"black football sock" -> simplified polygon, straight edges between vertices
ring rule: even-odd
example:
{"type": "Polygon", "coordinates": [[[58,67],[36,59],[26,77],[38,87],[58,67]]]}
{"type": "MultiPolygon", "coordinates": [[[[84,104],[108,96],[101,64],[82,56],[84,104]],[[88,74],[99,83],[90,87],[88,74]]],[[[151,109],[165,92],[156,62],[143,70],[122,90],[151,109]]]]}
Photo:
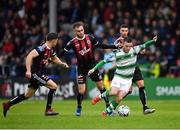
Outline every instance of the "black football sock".
{"type": "Polygon", "coordinates": [[[78,106],[76,107],[80,108],[83,106],[81,106],[83,98],[83,94],[78,93],[77,98],[77,104],[78,106]]]}
{"type": "Polygon", "coordinates": [[[146,96],[145,87],[141,87],[140,89],[139,87],[139,95],[141,102],[143,106],[143,109],[147,108],[146,107],[146,96]]]}
{"type": "Polygon", "coordinates": [[[10,101],[9,102],[10,106],[12,106],[23,101],[23,100],[28,99],[23,95],[25,94],[20,94],[22,95],[17,96],[10,101]]]}
{"type": "Polygon", "coordinates": [[[50,89],[48,95],[47,100],[46,109],[51,109],[51,107],[53,99],[54,94],[56,90],[54,89],[50,89]]]}
{"type": "MultiPolygon", "coordinates": [[[[104,98],[103,98],[106,104],[106,107],[109,107],[110,103],[109,105],[109,99],[110,98],[106,97],[104,98]]],[[[101,94],[105,92],[107,90],[104,88],[101,90],[100,91],[101,94]]]]}

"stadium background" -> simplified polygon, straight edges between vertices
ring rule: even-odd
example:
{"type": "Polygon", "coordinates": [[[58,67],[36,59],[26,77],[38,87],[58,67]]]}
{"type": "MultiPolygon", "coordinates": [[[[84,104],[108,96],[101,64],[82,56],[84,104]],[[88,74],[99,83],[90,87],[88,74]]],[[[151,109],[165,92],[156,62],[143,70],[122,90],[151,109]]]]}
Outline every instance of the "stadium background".
{"type": "MultiPolygon", "coordinates": [[[[145,55],[141,56],[138,61],[144,74],[149,99],[165,99],[170,98],[175,99],[180,98],[180,27],[180,23],[179,16],[180,10],[178,6],[180,2],[177,0],[144,0],[143,2],[140,0],[99,0],[98,2],[95,0],[54,0],[50,1],[46,0],[1,0],[0,3],[0,82],[1,98],[13,97],[20,93],[23,93],[27,87],[27,81],[24,77],[25,71],[25,59],[28,52],[38,45],[42,43],[46,34],[49,32],[54,31],[58,33],[60,37],[56,51],[59,57],[61,58],[60,53],[69,40],[74,36],[72,28],[72,23],[79,21],[83,21],[85,24],[86,32],[94,35],[100,43],[111,44],[118,38],[120,25],[124,23],[129,25],[130,28],[129,33],[134,39],[134,43],[139,44],[153,37],[154,34],[158,34],[159,39],[157,44],[148,49],[145,55]]],[[[59,86],[61,86],[57,91],[56,98],[60,99],[69,98],[75,98],[76,94],[76,59],[72,53],[62,58],[70,65],[70,69],[66,70],[56,65],[50,65],[48,68],[48,75],[52,78],[57,81],[59,86]]],[[[95,54],[96,63],[103,58],[104,54],[109,52],[100,49],[96,49],[95,54]]],[[[97,92],[92,83],[88,79],[88,92],[87,97],[95,94],[92,93],[97,92]]],[[[44,98],[48,90],[43,87],[36,93],[36,97],[40,98],[44,98]]],[[[133,96],[128,98],[138,97],[137,89],[135,88],[133,96]]],[[[108,81],[105,75],[105,84],[107,85],[108,81]]],[[[106,68],[101,70],[104,74],[106,68]]]]}
{"type": "MultiPolygon", "coordinates": [[[[154,34],[158,33],[159,39],[157,44],[149,48],[146,54],[140,57],[138,61],[143,71],[148,99],[148,105],[156,109],[156,113],[146,116],[142,115],[142,107],[139,100],[137,87],[134,87],[133,94],[122,102],[129,106],[131,110],[131,115],[127,118],[122,118],[118,117],[103,119],[100,117],[100,113],[104,108],[103,102],[95,106],[91,106],[89,100],[83,101],[83,112],[80,118],[74,116],[76,105],[75,99],[77,90],[77,86],[75,77],[76,73],[76,60],[72,53],[62,58],[70,65],[70,69],[65,69],[55,65],[48,66],[48,75],[56,81],[59,87],[57,90],[55,98],[58,99],[53,102],[53,108],[61,114],[55,117],[44,117],[44,108],[46,103],[45,99],[48,91],[45,87],[41,87],[33,98],[14,107],[9,111],[7,119],[0,113],[0,129],[10,128],[19,129],[29,128],[42,129],[47,128],[51,129],[55,128],[70,129],[98,128],[102,129],[123,128],[150,129],[154,128],[159,129],[175,129],[180,128],[180,116],[179,112],[180,106],[180,53],[180,1],[178,0],[0,0],[0,91],[0,104],[9,98],[13,97],[20,93],[23,93],[27,87],[28,83],[26,78],[24,78],[25,72],[25,58],[29,51],[44,41],[45,35],[49,32],[54,31],[58,33],[60,37],[57,48],[57,54],[61,57],[59,54],[70,39],[74,36],[72,28],[72,23],[78,21],[84,21],[87,32],[94,35],[100,43],[112,44],[119,35],[119,26],[123,23],[130,25],[130,35],[136,39],[135,43],[139,44],[151,38],[154,34]]],[[[97,91],[90,79],[88,80],[88,91],[86,97],[92,97],[97,91]]],[[[103,58],[108,52],[103,50],[97,49],[95,52],[96,62],[103,58]]],[[[108,80],[105,75],[104,80],[108,87],[108,80]]],[[[105,68],[100,71],[104,72],[105,68]]],[[[2,113],[2,106],[0,110],[2,113]]]]}

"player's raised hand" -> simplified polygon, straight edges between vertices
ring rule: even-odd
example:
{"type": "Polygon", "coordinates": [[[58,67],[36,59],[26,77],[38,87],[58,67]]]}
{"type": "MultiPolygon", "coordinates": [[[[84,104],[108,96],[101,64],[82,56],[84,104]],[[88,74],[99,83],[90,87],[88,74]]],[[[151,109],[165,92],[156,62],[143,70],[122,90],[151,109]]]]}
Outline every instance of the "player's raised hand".
{"type": "Polygon", "coordinates": [[[153,41],[156,42],[158,38],[157,35],[154,37],[153,36],[153,41]]]}
{"type": "Polygon", "coordinates": [[[30,71],[26,71],[26,77],[30,79],[31,77],[31,72],[30,71]]]}
{"type": "Polygon", "coordinates": [[[69,68],[70,67],[66,64],[68,63],[63,62],[62,64],[65,68],[69,68]]]}
{"type": "Polygon", "coordinates": [[[94,71],[94,69],[90,69],[92,70],[89,70],[88,75],[91,75],[94,71]]]}

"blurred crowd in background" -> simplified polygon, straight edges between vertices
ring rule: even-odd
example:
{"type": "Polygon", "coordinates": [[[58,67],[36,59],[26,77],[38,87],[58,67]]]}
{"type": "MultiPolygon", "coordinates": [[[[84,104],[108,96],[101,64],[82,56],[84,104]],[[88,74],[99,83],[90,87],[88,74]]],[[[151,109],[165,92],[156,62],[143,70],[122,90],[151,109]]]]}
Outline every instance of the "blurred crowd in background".
{"type": "MultiPolygon", "coordinates": [[[[121,24],[125,24],[129,25],[129,35],[133,37],[135,44],[141,44],[151,38],[157,33],[159,38],[158,43],[146,50],[146,54],[140,56],[138,61],[145,77],[180,77],[180,23],[179,16],[180,18],[179,0],[102,0],[57,0],[57,21],[58,33],[60,37],[58,45],[56,49],[57,54],[61,59],[60,53],[69,40],[71,40],[74,36],[72,28],[72,23],[79,21],[83,21],[85,24],[86,33],[89,33],[95,36],[100,43],[109,44],[113,44],[115,40],[119,37],[119,28],[121,24]]],[[[49,31],[49,19],[48,21],[49,4],[49,0],[1,0],[0,5],[0,75],[15,76],[24,76],[26,70],[25,67],[25,58],[29,51],[43,42],[45,36],[49,31]]],[[[61,57],[70,64],[71,68],[67,70],[67,74],[72,77],[75,77],[76,57],[72,54],[61,57]]],[[[48,74],[62,75],[64,70],[54,65],[50,65],[48,74]]],[[[96,63],[103,58],[105,54],[111,52],[108,50],[96,49],[95,54],[96,63]]]]}

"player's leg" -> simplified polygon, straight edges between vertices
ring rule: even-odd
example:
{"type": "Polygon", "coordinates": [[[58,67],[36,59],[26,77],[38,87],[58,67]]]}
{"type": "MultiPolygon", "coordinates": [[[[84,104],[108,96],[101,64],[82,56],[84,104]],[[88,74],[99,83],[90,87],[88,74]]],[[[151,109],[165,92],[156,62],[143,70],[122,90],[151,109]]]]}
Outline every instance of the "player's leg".
{"type": "Polygon", "coordinates": [[[113,112],[119,104],[127,94],[127,92],[123,90],[118,90],[120,89],[116,90],[117,91],[116,98],[115,99],[111,101],[110,105],[107,109],[106,107],[106,110],[102,112],[102,115],[103,117],[107,115],[106,114],[110,115],[111,117],[114,113],[113,112]]]}
{"type": "Polygon", "coordinates": [[[95,105],[99,100],[100,102],[101,98],[105,98],[111,96],[116,95],[119,89],[120,85],[120,77],[116,76],[115,75],[111,83],[110,90],[107,90],[103,93],[97,96],[92,100],[92,104],[95,105]]]}
{"type": "Polygon", "coordinates": [[[80,82],[78,85],[78,92],[77,99],[77,103],[76,116],[80,116],[81,115],[82,107],[82,103],[84,95],[86,88],[86,87],[85,83],[81,84],[80,82]]]}
{"type": "MultiPolygon", "coordinates": [[[[106,90],[104,85],[102,81],[102,77],[98,70],[97,70],[92,74],[90,76],[91,80],[94,81],[101,94],[105,92],[106,90]]],[[[105,97],[103,98],[106,104],[106,107],[110,106],[109,105],[109,98],[107,97],[105,97]]]]}
{"type": "Polygon", "coordinates": [[[132,79],[128,79],[120,77],[115,76],[113,80],[111,85],[114,85],[114,87],[118,88],[116,96],[116,99],[111,101],[110,105],[102,114],[102,116],[105,116],[107,114],[111,115],[118,105],[123,98],[125,98],[125,97],[129,91],[132,85],[132,79]]]}
{"type": "MultiPolygon", "coordinates": [[[[102,81],[103,80],[96,82],[95,83],[99,90],[102,95],[106,90],[102,81]]],[[[106,107],[110,106],[109,105],[109,97],[108,96],[103,98],[106,104],[106,107]]]]}
{"type": "Polygon", "coordinates": [[[143,113],[145,114],[149,114],[155,112],[155,109],[153,108],[149,108],[146,103],[147,99],[146,98],[146,93],[144,85],[144,80],[140,80],[136,81],[136,84],[139,89],[139,95],[141,102],[143,106],[143,113]]]}
{"type": "Polygon", "coordinates": [[[11,100],[7,102],[4,102],[3,105],[3,114],[5,118],[7,113],[7,112],[10,108],[11,107],[14,105],[15,105],[33,96],[35,92],[37,89],[33,87],[29,86],[29,88],[28,88],[26,93],[22,94],[17,96],[11,100]]]}
{"type": "Polygon", "coordinates": [[[112,79],[113,81],[115,71],[116,69],[115,68],[110,70],[109,69],[108,73],[109,81],[111,85],[112,79]]]}
{"type": "Polygon", "coordinates": [[[46,84],[45,84],[49,89],[50,87],[49,93],[48,91],[47,101],[45,113],[46,116],[50,116],[56,115],[60,114],[56,112],[51,108],[54,94],[57,88],[57,84],[53,81],[54,80],[48,79],[46,84]]]}
{"type": "MultiPolygon", "coordinates": [[[[107,90],[101,94],[92,99],[92,105],[94,105],[102,99],[107,98],[111,97],[109,96],[113,96],[117,95],[119,88],[112,86],[111,87],[109,90],[107,90]]],[[[108,107],[109,107],[109,106],[108,105],[108,107]]]]}
{"type": "Polygon", "coordinates": [[[136,67],[135,70],[133,79],[133,83],[134,81],[139,89],[139,95],[141,102],[143,106],[143,113],[145,114],[149,114],[155,112],[155,109],[153,109],[149,108],[146,104],[147,101],[146,96],[147,98],[145,88],[144,81],[141,71],[139,67],[136,67]]]}
{"type": "Polygon", "coordinates": [[[82,107],[82,103],[85,91],[86,91],[86,83],[85,85],[86,81],[86,77],[85,72],[81,69],[78,68],[78,72],[76,73],[78,73],[77,77],[78,87],[77,102],[77,106],[75,114],[76,116],[80,116],[81,115],[82,107]]]}

